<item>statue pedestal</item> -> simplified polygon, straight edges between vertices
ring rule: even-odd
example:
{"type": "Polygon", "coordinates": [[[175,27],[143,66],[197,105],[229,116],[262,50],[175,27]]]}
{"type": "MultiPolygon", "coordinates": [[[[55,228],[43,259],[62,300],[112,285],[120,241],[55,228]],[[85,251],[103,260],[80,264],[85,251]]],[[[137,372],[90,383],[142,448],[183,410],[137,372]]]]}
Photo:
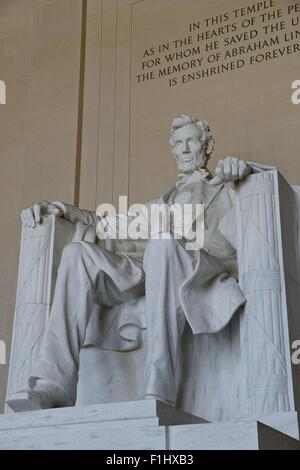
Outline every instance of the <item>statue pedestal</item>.
{"type": "Polygon", "coordinates": [[[155,400],[114,403],[22,412],[0,416],[0,449],[18,450],[16,449],[52,450],[57,449],[88,450],[92,449],[115,450],[195,450],[280,449],[300,449],[298,417],[295,412],[266,415],[252,420],[228,423],[208,423],[200,418],[155,400]]]}

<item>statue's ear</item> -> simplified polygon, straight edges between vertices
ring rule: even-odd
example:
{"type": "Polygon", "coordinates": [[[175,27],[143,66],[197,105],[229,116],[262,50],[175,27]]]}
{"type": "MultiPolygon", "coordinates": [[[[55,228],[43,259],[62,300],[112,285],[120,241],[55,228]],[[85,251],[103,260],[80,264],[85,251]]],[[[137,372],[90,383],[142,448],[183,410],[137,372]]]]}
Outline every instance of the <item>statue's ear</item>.
{"type": "Polygon", "coordinates": [[[169,145],[171,149],[172,154],[174,155],[174,151],[173,148],[174,150],[172,138],[170,138],[169,143],[169,145]]]}
{"type": "Polygon", "coordinates": [[[175,153],[174,148],[175,147],[171,146],[171,151],[173,156],[176,157],[175,153]]]}
{"type": "Polygon", "coordinates": [[[206,153],[207,155],[211,155],[213,151],[214,147],[214,140],[211,136],[206,143],[206,153]]]}

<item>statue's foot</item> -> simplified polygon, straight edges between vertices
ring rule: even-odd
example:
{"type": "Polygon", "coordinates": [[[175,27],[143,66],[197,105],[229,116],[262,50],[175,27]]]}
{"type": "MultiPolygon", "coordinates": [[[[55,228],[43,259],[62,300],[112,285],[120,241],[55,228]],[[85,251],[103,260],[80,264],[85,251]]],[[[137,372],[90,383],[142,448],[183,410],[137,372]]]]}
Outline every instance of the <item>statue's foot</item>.
{"type": "Polygon", "coordinates": [[[7,406],[14,412],[38,410],[43,409],[47,409],[73,405],[60,387],[43,379],[37,379],[34,387],[19,391],[12,395],[10,395],[6,401],[7,406]]]}
{"type": "Polygon", "coordinates": [[[16,412],[29,411],[43,409],[41,397],[39,393],[29,389],[27,390],[23,390],[9,396],[6,402],[7,406],[13,411],[16,412]]]}

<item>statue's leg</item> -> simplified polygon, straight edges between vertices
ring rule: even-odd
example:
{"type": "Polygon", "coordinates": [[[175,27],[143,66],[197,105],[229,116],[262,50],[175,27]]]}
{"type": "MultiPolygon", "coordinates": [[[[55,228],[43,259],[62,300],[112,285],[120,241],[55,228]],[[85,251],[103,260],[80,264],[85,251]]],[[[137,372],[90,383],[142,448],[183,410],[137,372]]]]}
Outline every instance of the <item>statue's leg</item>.
{"type": "Polygon", "coordinates": [[[144,258],[144,267],[146,278],[147,340],[147,360],[145,372],[145,398],[155,397],[174,405],[176,401],[176,371],[178,367],[178,356],[180,349],[180,341],[186,321],[180,302],[180,287],[193,271],[193,263],[195,259],[195,252],[186,250],[182,241],[172,239],[166,240],[159,239],[150,241],[147,247],[144,258]]]}
{"type": "MultiPolygon", "coordinates": [[[[29,382],[30,387],[35,392],[50,397],[43,407],[68,406],[75,404],[78,377],[79,357],[80,349],[84,342],[87,326],[95,300],[102,305],[111,306],[134,298],[134,288],[122,292],[118,289],[114,289],[114,284],[103,268],[111,269],[111,265],[121,268],[117,271],[119,277],[134,270],[137,277],[139,266],[132,266],[131,261],[109,252],[96,245],[83,242],[76,242],[70,244],[64,249],[58,273],[55,292],[50,314],[42,341],[38,361],[34,364],[29,382]]],[[[142,265],[140,270],[143,277],[142,265]]]]}

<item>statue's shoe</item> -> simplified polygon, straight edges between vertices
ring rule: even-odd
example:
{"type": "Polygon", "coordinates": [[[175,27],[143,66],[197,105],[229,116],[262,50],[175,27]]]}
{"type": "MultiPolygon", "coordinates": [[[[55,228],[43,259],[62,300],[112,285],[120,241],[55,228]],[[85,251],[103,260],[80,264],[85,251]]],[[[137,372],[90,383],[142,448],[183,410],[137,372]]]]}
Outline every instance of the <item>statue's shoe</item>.
{"type": "Polygon", "coordinates": [[[17,412],[37,410],[49,407],[44,405],[43,400],[40,393],[29,389],[26,390],[22,390],[11,395],[7,398],[6,403],[7,405],[12,411],[17,412]]]}
{"type": "Polygon", "coordinates": [[[13,411],[17,412],[22,411],[28,411],[33,410],[54,408],[68,406],[73,406],[74,403],[69,398],[61,387],[49,381],[41,379],[37,379],[33,388],[27,388],[9,396],[6,401],[7,406],[13,411]]]}

